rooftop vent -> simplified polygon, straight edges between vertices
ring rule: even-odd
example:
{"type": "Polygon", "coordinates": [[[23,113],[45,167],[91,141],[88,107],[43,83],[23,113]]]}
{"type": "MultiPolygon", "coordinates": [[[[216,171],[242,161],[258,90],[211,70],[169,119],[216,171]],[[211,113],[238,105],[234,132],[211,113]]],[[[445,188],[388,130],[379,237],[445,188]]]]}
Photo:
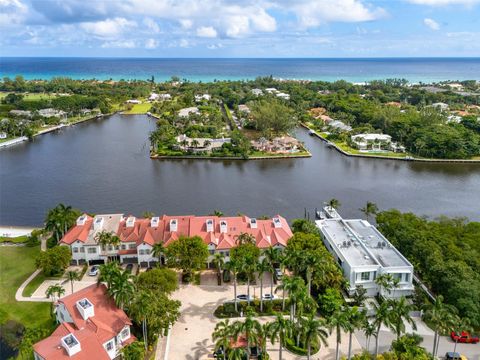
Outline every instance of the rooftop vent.
{"type": "Polygon", "coordinates": [[[178,228],[178,224],[177,219],[171,219],[170,222],[170,231],[172,232],[176,232],[178,228]]]}
{"type": "Polygon", "coordinates": [[[85,225],[85,224],[87,217],[84,213],[82,216],[81,214],[81,216],[77,218],[76,224],[77,226],[81,226],[85,225]]]}
{"type": "Polygon", "coordinates": [[[220,223],[220,229],[221,233],[226,233],[227,231],[227,222],[225,220],[221,220],[220,223]]]}
{"type": "Polygon", "coordinates": [[[70,357],[81,351],[81,348],[80,343],[76,337],[72,334],[70,333],[62,338],[61,340],[61,344],[65,349],[70,357]]]}
{"type": "Polygon", "coordinates": [[[127,218],[126,223],[126,227],[129,228],[133,227],[135,223],[136,218],[132,216],[131,216],[127,218]]]}
{"type": "Polygon", "coordinates": [[[159,223],[159,217],[152,217],[150,222],[151,226],[151,227],[156,228],[158,227],[159,223]]]}
{"type": "Polygon", "coordinates": [[[252,229],[256,229],[257,227],[257,222],[256,218],[251,218],[250,221],[250,226],[252,229]]]}
{"type": "Polygon", "coordinates": [[[101,230],[103,227],[104,222],[104,218],[102,217],[96,217],[94,221],[94,230],[101,230]]]}
{"type": "Polygon", "coordinates": [[[206,226],[207,232],[213,232],[214,228],[214,223],[212,219],[207,219],[206,222],[206,226]]]}
{"type": "Polygon", "coordinates": [[[273,219],[273,223],[275,228],[281,228],[282,226],[282,224],[280,218],[276,217],[274,218],[273,219]]]}
{"type": "Polygon", "coordinates": [[[81,315],[84,320],[94,316],[94,307],[92,303],[86,298],[84,298],[76,302],[76,304],[77,308],[81,315]]]}

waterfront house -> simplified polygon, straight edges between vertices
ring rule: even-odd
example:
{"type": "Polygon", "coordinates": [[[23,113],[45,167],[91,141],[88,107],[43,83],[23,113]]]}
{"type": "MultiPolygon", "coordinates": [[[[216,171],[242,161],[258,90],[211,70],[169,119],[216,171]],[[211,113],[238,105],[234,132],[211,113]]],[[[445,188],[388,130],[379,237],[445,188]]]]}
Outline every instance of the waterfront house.
{"type": "Polygon", "coordinates": [[[333,120],[328,123],[328,127],[329,125],[330,127],[338,130],[347,132],[352,131],[352,127],[339,120],[333,120]]]}
{"type": "Polygon", "coordinates": [[[47,118],[52,117],[58,117],[56,118],[65,117],[67,113],[61,110],[58,110],[51,108],[45,108],[47,109],[42,109],[38,110],[38,114],[43,117],[47,118]]]}
{"type": "Polygon", "coordinates": [[[211,138],[190,138],[184,134],[183,134],[176,137],[177,144],[178,148],[184,150],[188,150],[196,152],[207,151],[212,151],[213,149],[217,149],[222,147],[224,143],[231,143],[231,138],[221,138],[217,139],[211,138]]]}
{"type": "Polygon", "coordinates": [[[353,295],[358,284],[367,290],[367,296],[375,296],[379,293],[388,298],[412,295],[414,290],[413,283],[413,266],[377,229],[366,220],[359,219],[345,220],[333,209],[326,207],[325,211],[326,217],[316,221],[316,225],[320,231],[324,244],[341,267],[348,284],[348,294],[353,295]],[[382,274],[389,274],[399,282],[398,287],[389,291],[379,287],[375,282],[376,278],[382,274]]]}
{"type": "Polygon", "coordinates": [[[378,151],[387,150],[390,148],[391,140],[391,136],[384,134],[365,133],[363,134],[359,134],[351,136],[351,141],[354,147],[362,151],[378,151]]]}
{"type": "Polygon", "coordinates": [[[260,96],[263,95],[263,91],[261,89],[255,88],[251,90],[252,94],[256,96],[260,96]]]}
{"type": "Polygon", "coordinates": [[[124,311],[118,308],[112,298],[108,295],[106,286],[102,284],[93,284],[81,290],[60,299],[55,305],[56,309],[55,313],[57,322],[60,324],[50,336],[33,345],[34,355],[35,360],[87,359],[110,360],[121,356],[120,350],[137,339],[131,334],[130,328],[132,323],[124,311]]]}
{"type": "Polygon", "coordinates": [[[32,112],[28,110],[10,110],[9,113],[11,115],[20,117],[24,117],[31,118],[32,116],[32,112]]]}
{"type": "Polygon", "coordinates": [[[301,142],[294,138],[289,136],[284,136],[282,137],[276,137],[271,140],[269,140],[263,137],[257,140],[252,140],[251,143],[252,146],[255,150],[265,152],[283,154],[289,154],[298,152],[301,150],[302,146],[301,142]]]}
{"type": "Polygon", "coordinates": [[[254,237],[256,245],[262,249],[272,247],[283,249],[292,235],[288,222],[282,217],[278,215],[270,219],[263,220],[241,216],[229,217],[207,216],[169,216],[153,217],[149,219],[119,214],[111,214],[97,215],[92,217],[84,213],[77,219],[76,223],[65,235],[60,242],[60,246],[68,246],[72,253],[72,264],[83,264],[102,263],[108,260],[117,260],[123,263],[139,263],[142,267],[165,260],[153,257],[152,250],[155,243],[162,243],[165,247],[183,236],[187,237],[198,236],[203,239],[210,252],[209,265],[213,259],[214,254],[218,252],[222,253],[228,262],[230,249],[236,246],[237,237],[242,233],[248,233],[254,237]],[[96,239],[97,234],[106,231],[119,237],[121,243],[117,246],[101,246],[96,239]]]}

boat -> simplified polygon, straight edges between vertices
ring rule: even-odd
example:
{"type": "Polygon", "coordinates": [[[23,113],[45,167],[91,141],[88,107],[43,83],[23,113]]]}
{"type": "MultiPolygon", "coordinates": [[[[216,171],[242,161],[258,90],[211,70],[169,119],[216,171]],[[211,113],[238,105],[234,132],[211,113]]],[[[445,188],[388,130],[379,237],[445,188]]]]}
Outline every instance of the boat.
{"type": "Polygon", "coordinates": [[[309,129],[308,133],[311,137],[312,136],[316,134],[314,130],[310,129],[309,129]]]}

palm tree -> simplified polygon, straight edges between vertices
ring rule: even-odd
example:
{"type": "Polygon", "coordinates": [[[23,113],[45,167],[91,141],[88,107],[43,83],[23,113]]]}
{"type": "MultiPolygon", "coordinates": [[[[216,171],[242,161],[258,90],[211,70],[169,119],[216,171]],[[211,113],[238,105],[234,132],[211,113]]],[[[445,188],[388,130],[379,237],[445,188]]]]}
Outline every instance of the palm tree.
{"type": "Polygon", "coordinates": [[[70,282],[71,286],[71,292],[73,295],[73,285],[74,281],[80,281],[80,276],[79,272],[72,270],[66,272],[66,278],[65,282],[70,282]]]}
{"type": "Polygon", "coordinates": [[[279,262],[280,260],[280,250],[277,248],[270,247],[266,249],[265,249],[263,253],[268,262],[269,268],[268,270],[271,274],[270,291],[273,296],[274,273],[275,269],[275,264],[279,262]]]}
{"type": "Polygon", "coordinates": [[[321,264],[322,260],[316,253],[306,253],[304,257],[304,264],[306,272],[307,284],[308,294],[310,295],[311,294],[311,290],[312,276],[315,269],[321,268],[321,264]]]}
{"type": "Polygon", "coordinates": [[[267,345],[267,339],[269,338],[270,334],[270,327],[268,323],[264,323],[259,327],[257,337],[258,335],[258,342],[261,349],[261,354],[267,354],[266,343],[267,345]]]}
{"type": "Polygon", "coordinates": [[[155,257],[159,259],[159,263],[161,264],[162,263],[162,259],[165,254],[165,248],[161,242],[157,242],[159,243],[155,243],[152,248],[152,253],[153,257],[155,257]]]}
{"type": "Polygon", "coordinates": [[[380,274],[375,280],[375,282],[379,287],[379,295],[383,297],[382,290],[386,290],[389,294],[394,285],[394,279],[392,275],[393,274],[386,273],[382,273],[384,274],[380,274]]]}
{"type": "Polygon", "coordinates": [[[300,296],[302,291],[305,287],[304,281],[301,277],[295,276],[293,277],[284,277],[284,280],[282,282],[282,289],[284,292],[288,292],[290,304],[290,318],[292,322],[295,316],[297,301],[300,296]]]}
{"type": "Polygon", "coordinates": [[[128,271],[123,271],[113,277],[111,287],[108,288],[108,292],[110,296],[112,296],[115,301],[116,305],[122,309],[124,309],[124,306],[129,303],[135,292],[134,283],[133,285],[132,276],[128,271]]]}
{"type": "Polygon", "coordinates": [[[147,350],[148,346],[147,319],[151,316],[151,307],[154,300],[151,292],[144,290],[136,293],[132,302],[129,308],[129,315],[131,315],[137,323],[142,323],[142,328],[143,338],[145,346],[145,350],[147,350]]]}
{"type": "Polygon", "coordinates": [[[214,255],[213,263],[217,270],[217,278],[219,279],[218,284],[218,285],[222,285],[222,276],[221,276],[225,263],[224,255],[222,253],[218,252],[217,251],[214,255]]]}
{"type": "Polygon", "coordinates": [[[407,299],[403,296],[398,300],[388,300],[390,303],[390,317],[389,326],[392,331],[396,334],[397,342],[402,333],[405,333],[405,323],[411,324],[412,328],[416,331],[416,325],[411,316],[410,317],[410,312],[413,311],[413,306],[407,303],[407,299]]]}
{"type": "Polygon", "coordinates": [[[218,210],[214,210],[212,214],[209,214],[213,216],[222,217],[224,215],[222,211],[218,210]]]}
{"type": "MultiPolygon", "coordinates": [[[[471,322],[469,318],[461,318],[457,315],[454,315],[452,330],[460,334],[462,331],[466,331],[470,332],[474,330],[471,324],[471,322]]],[[[458,338],[456,338],[453,352],[457,352],[456,351],[458,340],[458,338]]],[[[437,347],[438,348],[438,344],[437,347]]]]}
{"type": "Polygon", "coordinates": [[[235,236],[236,244],[239,245],[250,243],[252,244],[256,244],[256,240],[254,236],[252,234],[246,233],[240,233],[240,234],[235,236]]]}
{"type": "Polygon", "coordinates": [[[97,281],[97,285],[98,285],[104,281],[109,289],[112,285],[113,279],[118,276],[119,273],[120,275],[121,270],[117,262],[111,262],[101,265],[100,268],[99,275],[97,281]]]}
{"type": "Polygon", "coordinates": [[[146,219],[150,219],[156,215],[153,212],[149,211],[145,211],[142,213],[142,217],[146,219]]]}
{"type": "Polygon", "coordinates": [[[70,227],[74,225],[76,220],[80,214],[79,210],[74,209],[70,206],[66,206],[63,204],[59,204],[48,212],[45,222],[45,227],[47,230],[52,232],[57,242],[63,237],[70,227]]]}
{"type": "MultiPolygon", "coordinates": [[[[95,241],[101,246],[104,251],[106,251],[108,246],[118,246],[120,242],[120,238],[118,236],[111,232],[103,230],[104,231],[98,232],[95,236],[95,241]]],[[[107,255],[107,259],[108,261],[108,257],[107,255]]]]}
{"type": "Polygon", "coordinates": [[[229,348],[231,344],[233,336],[232,334],[233,330],[233,326],[230,323],[228,319],[216,324],[215,329],[212,335],[212,338],[215,343],[215,352],[223,348],[223,356],[229,348]]]}
{"type": "Polygon", "coordinates": [[[302,320],[303,338],[304,342],[307,348],[307,360],[309,360],[311,356],[311,346],[313,342],[318,343],[316,344],[327,346],[327,340],[329,333],[326,327],[326,321],[317,319],[312,315],[302,320]]]}
{"type": "Polygon", "coordinates": [[[62,296],[65,292],[64,288],[61,285],[57,284],[55,285],[50,285],[47,289],[45,293],[45,294],[48,298],[52,298],[51,309],[51,315],[53,315],[53,305],[56,301],[58,299],[62,296]]]}
{"type": "Polygon", "coordinates": [[[244,348],[240,347],[235,347],[237,348],[232,349],[228,352],[227,359],[230,360],[245,360],[247,357],[248,359],[248,354],[246,350],[244,348]]]}
{"type": "Polygon", "coordinates": [[[346,314],[349,322],[348,332],[349,334],[348,359],[349,360],[351,359],[352,347],[352,340],[353,332],[357,329],[361,328],[366,318],[366,312],[364,311],[359,311],[357,306],[347,308],[346,314]]]}
{"type": "Polygon", "coordinates": [[[203,147],[207,148],[208,147],[211,145],[211,141],[209,140],[205,140],[203,144],[203,147]]]}
{"type": "Polygon", "coordinates": [[[376,204],[372,202],[367,202],[365,206],[365,207],[358,209],[364,213],[368,221],[370,216],[372,215],[376,215],[378,211],[378,208],[376,204]]]}
{"type": "Polygon", "coordinates": [[[367,352],[369,352],[370,344],[370,340],[372,336],[377,336],[376,331],[376,327],[373,323],[369,322],[367,318],[365,318],[364,322],[362,327],[366,338],[366,348],[367,352]]]}
{"type": "Polygon", "coordinates": [[[229,262],[226,264],[226,268],[231,272],[233,276],[234,290],[234,297],[235,311],[238,312],[237,290],[237,276],[240,269],[241,268],[241,264],[235,259],[230,258],[229,262]]]}
{"type": "Polygon", "coordinates": [[[199,146],[199,142],[198,140],[194,138],[191,142],[192,147],[197,148],[199,146]]]}
{"type": "Polygon", "coordinates": [[[327,202],[328,206],[334,209],[338,209],[341,205],[340,201],[334,198],[331,199],[327,202]]]}
{"type": "Polygon", "coordinates": [[[260,324],[258,320],[254,319],[251,313],[249,313],[246,318],[244,322],[236,321],[233,326],[234,328],[234,339],[236,339],[240,336],[245,336],[247,343],[247,352],[249,356],[250,354],[252,344],[258,345],[258,334],[260,330],[260,324]]]}
{"type": "MultiPolygon", "coordinates": [[[[266,258],[262,258],[264,259],[260,261],[257,266],[257,273],[259,278],[260,284],[260,312],[263,312],[263,277],[264,273],[268,272],[270,268],[270,264],[268,259],[266,258]]],[[[271,298],[273,298],[273,293],[271,293],[271,298]]]]}
{"type": "Polygon", "coordinates": [[[380,331],[382,324],[389,326],[391,317],[390,314],[390,307],[389,302],[385,301],[378,305],[374,304],[375,318],[373,324],[375,325],[376,329],[375,353],[375,359],[378,354],[379,343],[379,339],[380,331]]]}
{"type": "Polygon", "coordinates": [[[432,354],[435,358],[436,355],[438,344],[440,340],[439,332],[450,324],[454,323],[455,317],[456,309],[450,305],[444,303],[443,295],[439,295],[433,304],[424,307],[425,312],[424,315],[424,319],[429,322],[433,325],[435,331],[434,336],[434,341],[432,354]]]}
{"type": "Polygon", "coordinates": [[[269,328],[270,338],[272,345],[278,340],[279,342],[279,360],[282,360],[282,350],[286,339],[290,337],[292,333],[293,324],[289,319],[285,318],[281,314],[277,314],[277,316],[275,320],[269,324],[269,328]]]}
{"type": "Polygon", "coordinates": [[[181,141],[180,144],[182,146],[185,148],[188,147],[189,143],[188,140],[185,139],[181,141]]]}
{"type": "Polygon", "coordinates": [[[345,331],[350,331],[351,326],[349,320],[347,313],[349,311],[344,308],[342,308],[337,310],[329,317],[328,322],[329,327],[331,331],[334,329],[336,330],[336,355],[335,359],[338,360],[340,352],[339,346],[341,342],[341,334],[342,330],[345,331]]]}

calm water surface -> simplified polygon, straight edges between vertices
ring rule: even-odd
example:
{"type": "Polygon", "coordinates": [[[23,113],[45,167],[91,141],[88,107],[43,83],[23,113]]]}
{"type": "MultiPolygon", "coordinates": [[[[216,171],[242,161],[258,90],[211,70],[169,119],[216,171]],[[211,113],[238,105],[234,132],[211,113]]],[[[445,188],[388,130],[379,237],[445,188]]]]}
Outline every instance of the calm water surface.
{"type": "Polygon", "coordinates": [[[314,157],[308,159],[257,161],[196,161],[192,160],[162,161],[149,159],[146,138],[155,124],[144,116],[126,116],[116,115],[109,118],[89,122],[38,137],[33,143],[25,143],[0,151],[0,225],[41,225],[47,210],[60,202],[94,213],[124,212],[139,215],[146,210],[161,214],[207,214],[218,208],[230,216],[240,212],[253,216],[282,214],[289,219],[303,216],[305,207],[313,214],[313,209],[334,196],[342,202],[341,212],[347,216],[362,216],[358,209],[368,201],[376,202],[381,209],[396,208],[430,216],[443,214],[480,220],[480,166],[472,164],[422,164],[395,161],[348,158],[328,148],[320,140],[310,137],[300,128],[296,135],[305,142],[314,157]]]}

